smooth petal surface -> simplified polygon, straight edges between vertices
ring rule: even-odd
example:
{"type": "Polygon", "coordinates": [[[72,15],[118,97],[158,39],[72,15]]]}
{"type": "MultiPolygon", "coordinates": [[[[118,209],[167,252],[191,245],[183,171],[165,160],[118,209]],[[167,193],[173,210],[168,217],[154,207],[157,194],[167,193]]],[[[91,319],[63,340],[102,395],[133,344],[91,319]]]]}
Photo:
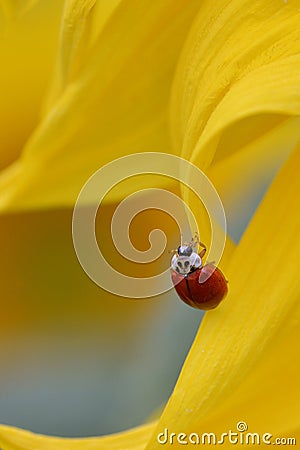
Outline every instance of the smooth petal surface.
{"type": "MultiPolygon", "coordinates": [[[[259,372],[268,371],[268,365],[262,370],[257,365],[263,361],[264,355],[268,358],[281,340],[288,337],[289,361],[295,359],[292,380],[298,376],[300,367],[296,360],[298,340],[291,337],[299,336],[300,311],[299,307],[300,281],[298,277],[300,244],[299,234],[300,218],[297,197],[300,191],[300,182],[298,171],[300,160],[300,153],[298,149],[293,155],[275,180],[254,217],[235,252],[231,262],[225,270],[229,281],[229,296],[218,309],[206,314],[175,389],[158,425],[157,434],[166,427],[176,433],[200,430],[208,417],[217,414],[241,385],[246,376],[250,385],[259,372]],[[254,379],[249,378],[252,371],[254,379]]],[[[286,408],[276,409],[276,420],[268,425],[277,424],[281,420],[285,430],[290,423],[286,420],[284,411],[291,401],[299,404],[300,392],[297,384],[290,387],[289,396],[283,400],[286,408]]],[[[259,379],[259,392],[263,392],[264,388],[271,381],[267,378],[259,379]]],[[[259,415],[253,416],[253,429],[262,419],[259,415]]],[[[153,439],[147,448],[159,448],[154,435],[153,439]]],[[[298,427],[299,414],[293,419],[298,427]]],[[[245,416],[238,420],[247,420],[247,410],[245,416]]],[[[276,433],[275,425],[271,432],[276,433]]]]}
{"type": "Polygon", "coordinates": [[[203,2],[184,48],[174,84],[171,114],[174,145],[177,149],[182,147],[182,155],[196,163],[201,168],[207,168],[211,162],[221,159],[271,128],[286,116],[294,116],[300,114],[300,57],[299,4],[297,0],[286,2],[238,0],[228,1],[218,0],[213,4],[208,0],[203,2]],[[223,132],[234,124],[238,129],[238,124],[246,118],[260,115],[255,122],[254,133],[241,133],[242,140],[232,135],[231,149],[218,143],[223,132]]]}
{"type": "Polygon", "coordinates": [[[3,15],[3,18],[7,21],[13,20],[17,17],[19,17],[28,12],[32,8],[40,1],[38,0],[1,0],[0,3],[0,10],[3,15]]]}
{"type": "MultiPolygon", "coordinates": [[[[247,225],[277,172],[299,141],[300,117],[292,117],[280,122],[258,137],[229,155],[210,167],[208,174],[220,194],[225,210],[228,222],[228,232],[236,241],[240,238],[247,225]]],[[[227,130],[221,138],[220,143],[221,147],[235,143],[236,139],[231,136],[236,136],[237,127],[232,126],[227,130]]],[[[244,132],[246,127],[252,128],[251,119],[246,120],[242,128],[244,132]]],[[[191,197],[189,203],[193,208],[195,203],[191,197]]]]}
{"type": "Polygon", "coordinates": [[[67,2],[61,34],[62,38],[52,90],[40,122],[24,148],[21,157],[3,173],[0,179],[0,206],[1,210],[31,207],[46,207],[52,205],[72,205],[87,178],[104,164],[117,157],[139,151],[171,151],[168,130],[168,107],[171,83],[180,50],[190,25],[199,6],[197,1],[186,2],[182,0],[175,3],[169,0],[165,2],[114,2],[106,8],[106,22],[93,1],[67,2]]]}
{"type": "Polygon", "coordinates": [[[148,424],[134,430],[101,438],[71,439],[49,437],[35,434],[22,430],[11,427],[4,426],[0,426],[0,440],[1,450],[99,450],[143,450],[147,441],[153,430],[154,424],[148,424]]]}
{"type": "Polygon", "coordinates": [[[288,330],[282,329],[272,341],[272,346],[268,346],[268,351],[264,353],[251,373],[243,381],[239,387],[221,407],[216,414],[206,418],[201,428],[212,429],[222,433],[222,428],[235,428],[237,421],[245,419],[252,431],[263,433],[269,431],[274,435],[285,437],[292,436],[297,433],[299,437],[300,426],[299,413],[300,395],[298,384],[300,373],[300,365],[297,356],[297,343],[300,338],[300,326],[290,314],[289,319],[292,323],[288,330]]]}
{"type": "Polygon", "coordinates": [[[25,13],[22,8],[23,4],[28,6],[28,2],[7,2],[15,12],[8,18],[3,19],[2,24],[0,18],[0,56],[1,60],[0,83],[0,120],[1,124],[0,131],[0,172],[19,158],[23,147],[39,121],[42,100],[50,82],[52,69],[55,60],[58,43],[58,36],[62,6],[61,0],[55,0],[51,2],[43,1],[31,6],[25,13]]]}

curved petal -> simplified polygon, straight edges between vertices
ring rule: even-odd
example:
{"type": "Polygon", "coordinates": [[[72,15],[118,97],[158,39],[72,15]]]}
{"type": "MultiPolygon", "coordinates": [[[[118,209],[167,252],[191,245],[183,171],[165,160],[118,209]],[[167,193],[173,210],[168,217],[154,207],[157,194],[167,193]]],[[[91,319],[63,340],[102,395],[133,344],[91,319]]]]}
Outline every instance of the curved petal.
{"type": "Polygon", "coordinates": [[[2,425],[0,427],[0,445],[2,450],[140,450],[144,449],[146,443],[153,430],[154,424],[148,424],[138,428],[114,435],[102,437],[75,439],[59,438],[35,434],[27,431],[2,425]]]}
{"type": "MultiPolygon", "coordinates": [[[[285,120],[281,120],[276,126],[274,125],[271,129],[249,143],[244,145],[238,150],[211,166],[208,171],[209,175],[221,197],[227,216],[229,233],[235,240],[239,239],[277,172],[291,153],[300,140],[300,117],[292,117],[285,120]]],[[[226,135],[232,131],[232,126],[221,140],[223,142],[230,140],[233,144],[235,140],[226,135]]],[[[248,119],[244,125],[247,126],[248,119]]]]}
{"type": "Polygon", "coordinates": [[[50,81],[52,66],[55,60],[58,43],[58,36],[62,4],[60,0],[40,2],[36,5],[29,8],[26,14],[21,13],[23,6],[29,6],[29,2],[6,2],[17,10],[9,20],[4,20],[0,27],[0,48],[1,60],[0,83],[0,120],[1,124],[0,133],[0,171],[7,167],[20,157],[22,149],[38,122],[42,101],[50,81]]]}
{"type": "MultiPolygon", "coordinates": [[[[296,193],[300,193],[300,179],[298,173],[300,158],[300,151],[296,150],[288,161],[273,183],[236,250],[226,270],[226,275],[229,280],[229,296],[217,310],[206,314],[178,382],[159,423],[157,430],[162,430],[167,427],[176,433],[193,428],[197,430],[209,415],[216,414],[225,402],[230,402],[230,398],[248,375],[281,338],[293,333],[294,327],[299,327],[300,315],[299,303],[300,285],[298,260],[300,249],[299,229],[300,217],[296,193]]],[[[289,338],[289,346],[294,352],[297,342],[289,338]]],[[[287,425],[283,411],[277,411],[283,424],[287,425]]],[[[148,448],[159,448],[152,440],[148,448]]],[[[289,388],[299,389],[297,384],[289,388]]],[[[289,384],[289,378],[282,381],[289,384]]]]}
{"type": "MultiPolygon", "coordinates": [[[[261,116],[255,122],[256,133],[262,134],[272,126],[272,114],[284,116],[300,115],[300,81],[299,77],[300,63],[300,35],[298,26],[299,16],[299,6],[296,0],[285,2],[238,0],[231,1],[219,0],[212,5],[208,0],[203,3],[187,40],[178,69],[173,91],[172,126],[174,145],[178,148],[182,148],[182,155],[194,162],[202,168],[206,168],[212,161],[214,157],[219,160],[235,150],[235,140],[232,135],[232,148],[224,147],[218,142],[223,132],[229,127],[249,117],[261,116]],[[267,121],[264,114],[268,115],[267,121]]],[[[251,132],[243,138],[249,141],[255,136],[251,132]]],[[[273,122],[279,121],[275,116],[273,122]]]]}
{"type": "Polygon", "coordinates": [[[70,82],[75,79],[84,68],[88,54],[92,52],[96,40],[99,36],[122,0],[97,2],[97,0],[82,0],[78,1],[70,0],[66,0],[63,15],[63,21],[60,39],[60,46],[55,69],[53,76],[52,85],[49,91],[47,99],[43,113],[47,114],[47,112],[59,97],[70,82]]]}
{"type": "Polygon", "coordinates": [[[178,56],[188,29],[199,6],[196,0],[187,3],[181,0],[175,4],[170,0],[166,2],[113,2],[106,12],[106,22],[94,6],[95,1],[68,2],[64,18],[58,68],[55,77],[60,72],[61,78],[54,81],[51,97],[38,126],[25,147],[21,158],[0,177],[0,209],[9,209],[73,204],[83,184],[93,172],[110,160],[129,153],[144,151],[171,151],[167,125],[170,88],[178,56]]]}
{"type": "Polygon", "coordinates": [[[300,429],[299,407],[300,401],[300,391],[298,384],[300,373],[300,366],[297,345],[292,345],[300,340],[300,326],[290,316],[289,318],[294,324],[286,330],[282,329],[272,341],[272,346],[268,346],[268,351],[264,352],[251,372],[232,395],[218,410],[217,415],[213,414],[205,419],[205,428],[210,429],[214,428],[219,432],[227,428],[233,428],[240,419],[246,421],[253,431],[261,433],[270,432],[274,435],[287,437],[291,430],[300,429]]]}
{"type": "Polygon", "coordinates": [[[25,14],[31,10],[39,1],[40,0],[24,0],[20,1],[8,0],[1,0],[0,3],[0,10],[2,13],[6,21],[9,21],[21,16],[25,14]]]}

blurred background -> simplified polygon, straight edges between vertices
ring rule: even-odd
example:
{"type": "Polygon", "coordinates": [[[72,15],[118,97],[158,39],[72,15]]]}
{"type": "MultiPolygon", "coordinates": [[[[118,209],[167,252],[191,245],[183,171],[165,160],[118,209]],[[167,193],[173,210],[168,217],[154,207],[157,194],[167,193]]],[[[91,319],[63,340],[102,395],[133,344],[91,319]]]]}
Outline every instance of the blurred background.
{"type": "MultiPolygon", "coordinates": [[[[65,436],[87,436],[118,431],[141,423],[166,402],[171,392],[203,314],[186,306],[177,297],[175,291],[151,299],[129,300],[111,295],[96,286],[85,274],[78,262],[73,247],[71,232],[72,211],[67,210],[24,213],[0,216],[1,253],[1,314],[0,318],[1,358],[0,385],[0,422],[26,428],[37,432],[65,436]]],[[[136,219],[136,230],[141,230],[142,221],[145,228],[139,233],[134,231],[135,243],[140,249],[148,245],[148,227],[168,228],[171,248],[177,245],[176,225],[161,213],[152,213],[136,219]]],[[[108,205],[103,212],[97,228],[105,248],[107,223],[114,208],[108,205]]],[[[170,255],[167,250],[163,257],[164,264],[169,263],[170,255]]],[[[107,245],[103,253],[111,254],[107,245]]]]}

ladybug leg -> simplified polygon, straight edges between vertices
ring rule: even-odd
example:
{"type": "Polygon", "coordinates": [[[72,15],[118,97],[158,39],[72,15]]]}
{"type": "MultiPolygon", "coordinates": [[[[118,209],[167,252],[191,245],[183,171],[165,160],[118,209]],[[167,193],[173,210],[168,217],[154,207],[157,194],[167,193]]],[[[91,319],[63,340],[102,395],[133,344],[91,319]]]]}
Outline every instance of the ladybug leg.
{"type": "Polygon", "coordinates": [[[196,230],[193,239],[192,237],[192,242],[194,245],[197,244],[199,245],[200,241],[198,232],[196,230]]]}
{"type": "Polygon", "coordinates": [[[204,244],[199,241],[198,244],[201,248],[202,246],[202,249],[199,254],[199,255],[201,259],[203,258],[205,254],[207,249],[206,248],[205,244],[204,244]]]}
{"type": "Polygon", "coordinates": [[[202,260],[206,252],[206,249],[203,249],[199,254],[199,255],[202,260]]]}
{"type": "Polygon", "coordinates": [[[203,248],[199,254],[199,255],[201,258],[202,259],[205,254],[207,249],[206,250],[206,245],[200,241],[199,236],[197,231],[196,230],[194,238],[192,238],[192,242],[195,246],[195,244],[203,248]]]}

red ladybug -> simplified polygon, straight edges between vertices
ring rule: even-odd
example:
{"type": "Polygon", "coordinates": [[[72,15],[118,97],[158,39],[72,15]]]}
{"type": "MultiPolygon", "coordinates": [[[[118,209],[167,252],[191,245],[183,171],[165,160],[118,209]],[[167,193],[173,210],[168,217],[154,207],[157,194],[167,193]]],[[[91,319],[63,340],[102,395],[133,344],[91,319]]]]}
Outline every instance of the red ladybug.
{"type": "Polygon", "coordinates": [[[226,295],[228,291],[227,282],[223,274],[217,267],[210,263],[202,266],[202,258],[207,250],[203,243],[197,242],[204,248],[199,254],[193,250],[192,244],[188,245],[183,245],[178,248],[177,253],[173,256],[171,264],[171,270],[172,280],[177,293],[182,300],[187,304],[192,307],[204,310],[209,310],[217,307],[226,295]],[[204,277],[205,281],[200,283],[199,276],[204,277]]]}

